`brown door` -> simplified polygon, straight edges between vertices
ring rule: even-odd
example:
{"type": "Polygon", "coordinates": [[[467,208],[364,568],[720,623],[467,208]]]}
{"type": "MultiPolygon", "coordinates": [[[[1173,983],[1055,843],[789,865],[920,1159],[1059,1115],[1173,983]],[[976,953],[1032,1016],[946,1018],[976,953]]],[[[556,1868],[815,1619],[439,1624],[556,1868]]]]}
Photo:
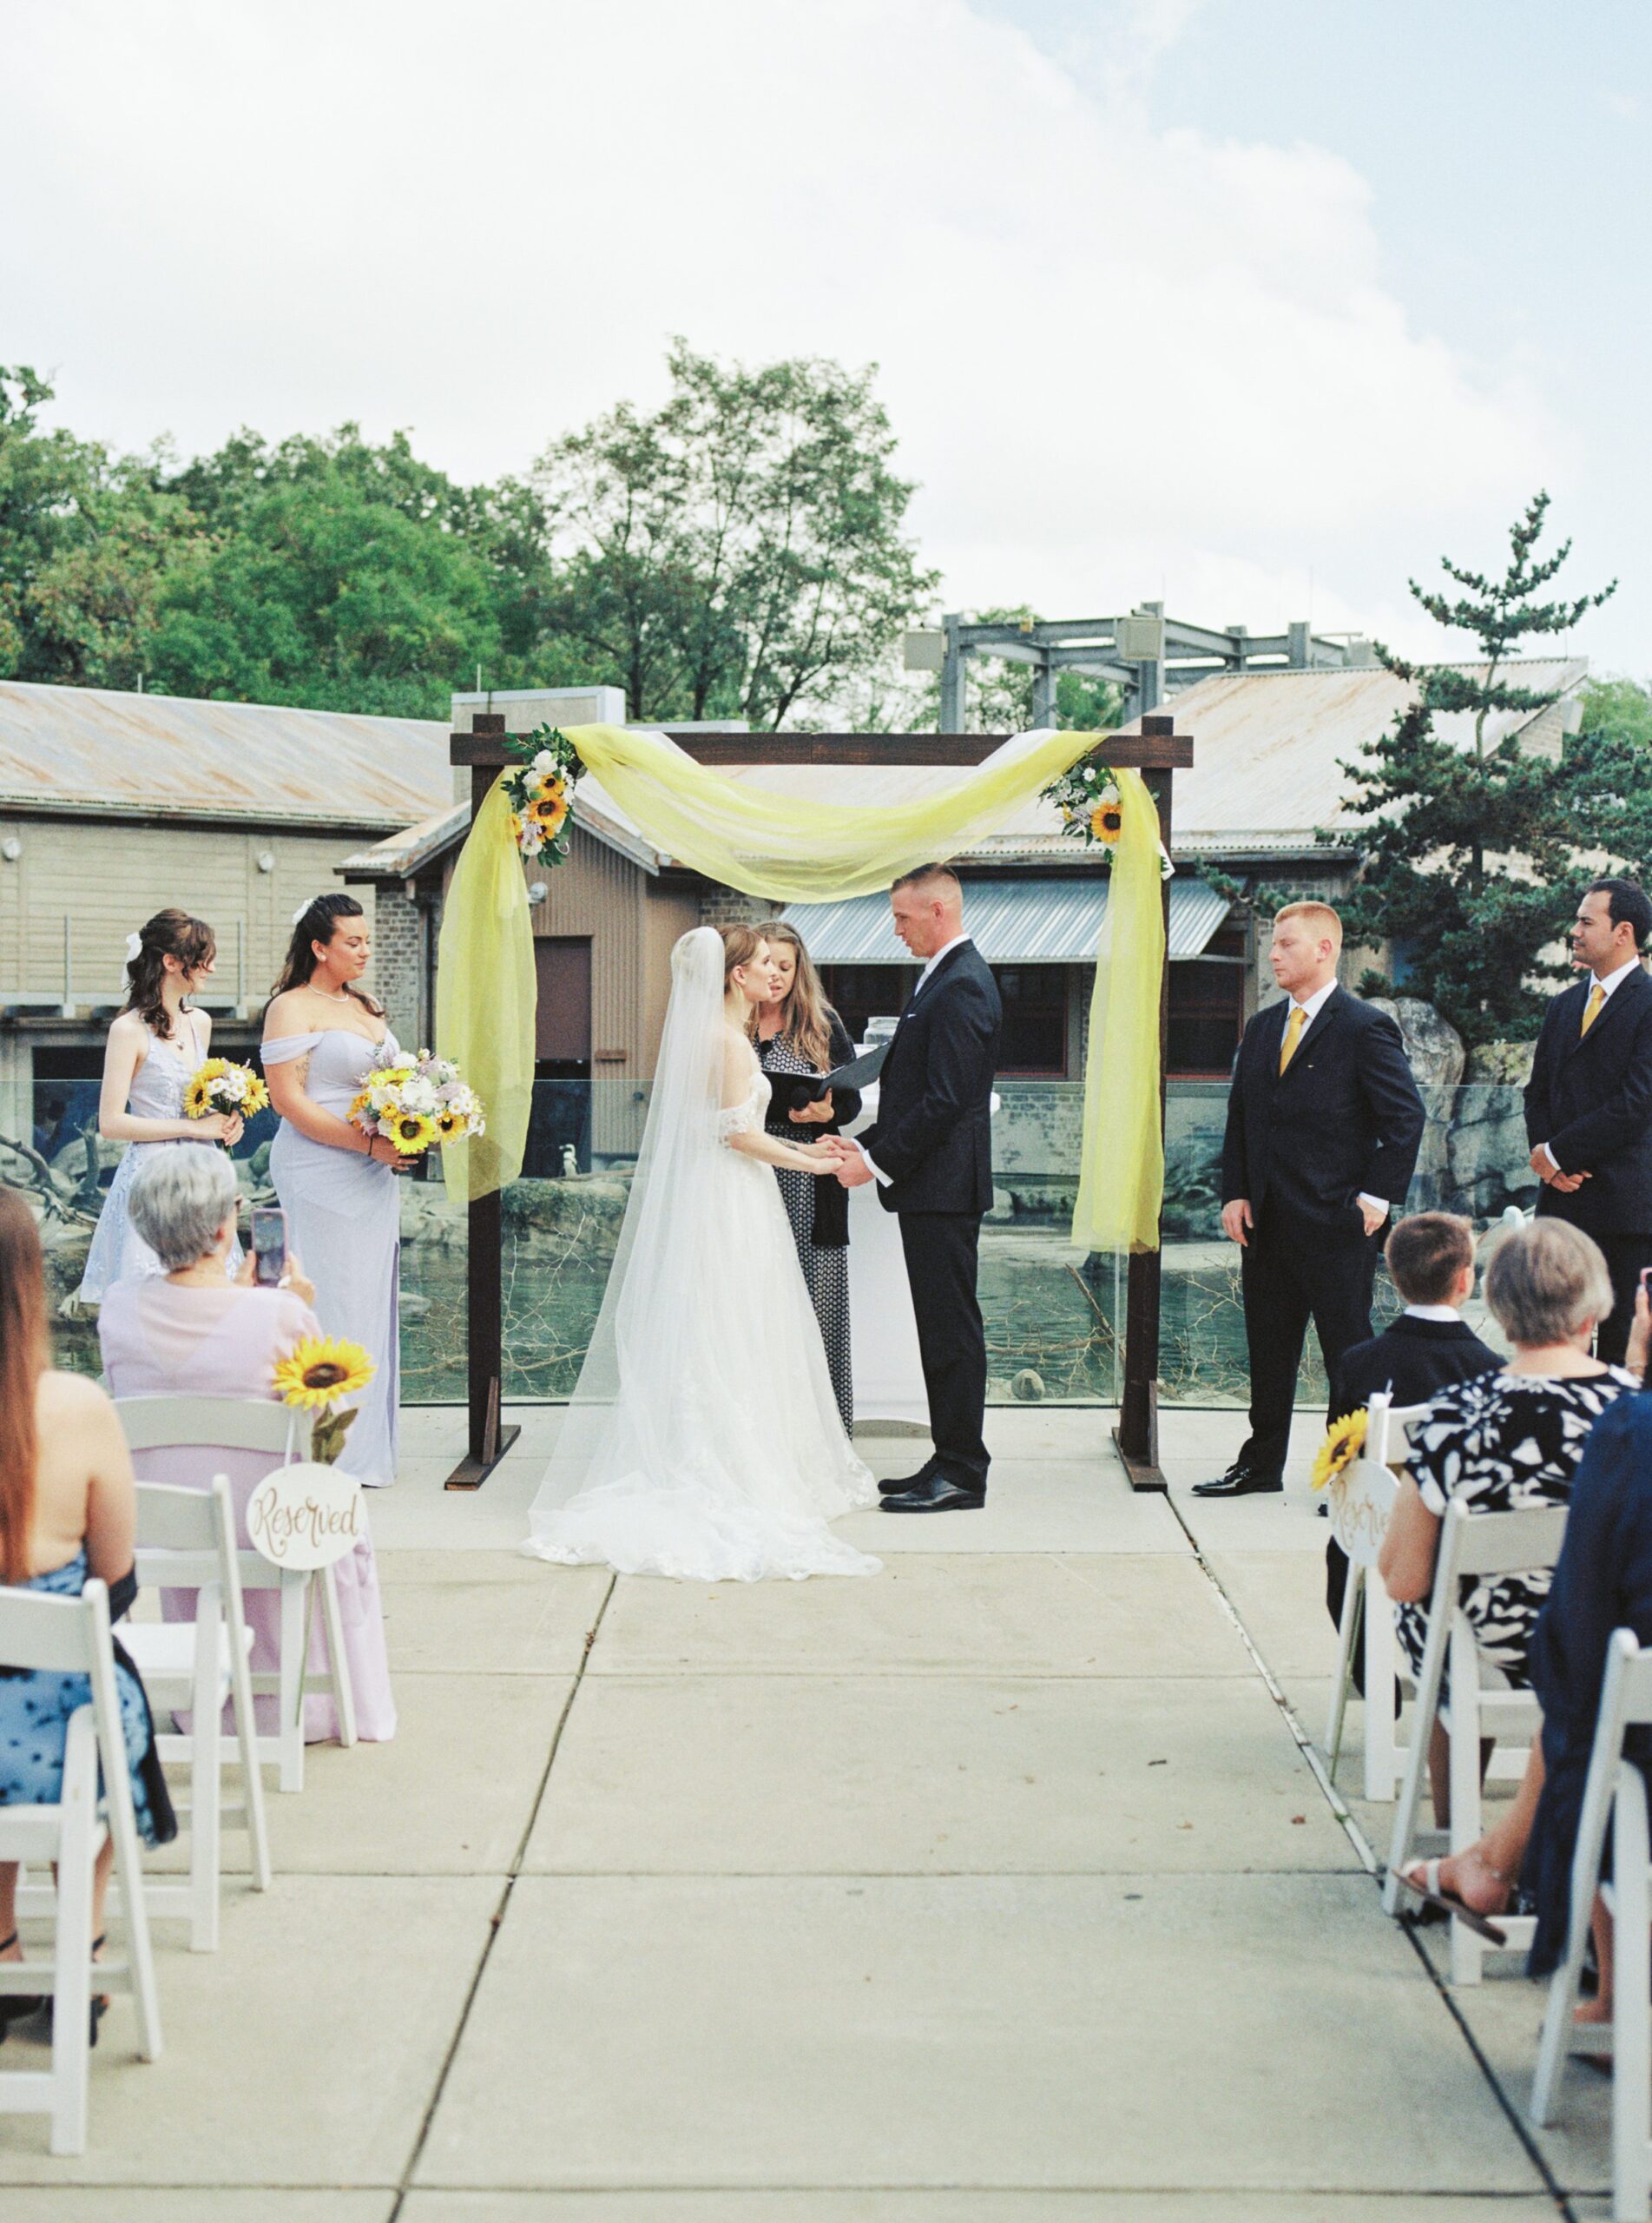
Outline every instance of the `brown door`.
{"type": "Polygon", "coordinates": [[[589,1079],[592,1033],[592,944],[589,937],[541,937],[535,941],[538,988],[536,1051],[539,1078],[589,1079]]]}

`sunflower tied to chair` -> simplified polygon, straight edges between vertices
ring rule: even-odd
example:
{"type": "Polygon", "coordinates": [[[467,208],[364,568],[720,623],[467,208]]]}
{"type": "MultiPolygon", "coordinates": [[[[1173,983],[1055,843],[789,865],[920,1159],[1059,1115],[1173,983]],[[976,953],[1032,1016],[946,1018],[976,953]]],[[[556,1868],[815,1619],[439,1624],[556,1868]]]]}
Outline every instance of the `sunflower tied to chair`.
{"type": "Polygon", "coordinates": [[[357,1416],[354,1406],[339,1410],[340,1400],[355,1395],[370,1383],[377,1370],[375,1362],[363,1347],[343,1338],[312,1337],[302,1338],[274,1368],[274,1383],[282,1401],[290,1407],[314,1411],[310,1455],[318,1464],[335,1464],[342,1451],[346,1434],[357,1416]]]}
{"type": "Polygon", "coordinates": [[[1315,1454],[1312,1472],[1312,1486],[1316,1491],[1329,1487],[1355,1461],[1365,1445],[1368,1427],[1368,1411],[1362,1406],[1331,1424],[1315,1454]]]}

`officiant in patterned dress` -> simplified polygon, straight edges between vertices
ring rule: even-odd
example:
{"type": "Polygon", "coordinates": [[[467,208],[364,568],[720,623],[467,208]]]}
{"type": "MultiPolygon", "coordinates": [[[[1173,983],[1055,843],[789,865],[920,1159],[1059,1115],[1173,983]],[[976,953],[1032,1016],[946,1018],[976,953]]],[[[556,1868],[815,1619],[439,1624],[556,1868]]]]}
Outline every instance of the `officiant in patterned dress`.
{"type": "MultiPolygon", "coordinates": [[[[838,1133],[858,1117],[862,1104],[859,1092],[841,1091],[813,1103],[806,1089],[787,1082],[817,1080],[852,1060],[855,1048],[842,1021],[826,1000],[818,973],[797,930],[782,920],[763,925],[774,975],[774,997],[758,1011],[756,1052],[773,1089],[767,1130],[796,1142],[838,1133]]],[[[775,1173],[787,1211],[808,1292],[819,1323],[836,1400],[846,1433],[852,1433],[853,1408],[847,1259],[849,1196],[839,1184],[777,1167],[775,1173]]]]}

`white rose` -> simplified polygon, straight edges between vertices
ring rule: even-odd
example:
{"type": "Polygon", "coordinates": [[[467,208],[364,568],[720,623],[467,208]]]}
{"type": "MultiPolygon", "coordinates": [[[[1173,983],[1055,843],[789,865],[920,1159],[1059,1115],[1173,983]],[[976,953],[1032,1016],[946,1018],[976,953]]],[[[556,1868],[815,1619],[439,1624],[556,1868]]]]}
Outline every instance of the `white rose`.
{"type": "Polygon", "coordinates": [[[556,759],[551,751],[546,749],[539,752],[531,761],[531,770],[542,775],[550,775],[557,769],[556,759]]]}

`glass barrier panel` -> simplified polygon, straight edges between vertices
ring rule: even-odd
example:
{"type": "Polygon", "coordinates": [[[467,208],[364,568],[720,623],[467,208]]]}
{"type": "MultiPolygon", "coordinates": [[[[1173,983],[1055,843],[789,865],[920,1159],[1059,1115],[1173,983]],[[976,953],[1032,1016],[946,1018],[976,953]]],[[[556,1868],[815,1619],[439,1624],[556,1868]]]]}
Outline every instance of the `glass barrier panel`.
{"type": "MultiPolygon", "coordinates": [[[[1084,1255],[1070,1242],[1083,1090],[1076,1083],[1004,1080],[994,1126],[995,1207],[982,1230],[979,1282],[992,1402],[1116,1402],[1122,1391],[1126,1261],[1084,1255]]],[[[505,1394],[511,1401],[565,1398],[576,1380],[611,1264],[648,1105],[646,1083],[548,1079],[536,1084],[523,1177],[504,1196],[505,1394]]],[[[1248,1395],[1238,1253],[1220,1229],[1220,1154],[1228,1089],[1224,1082],[1172,1082],[1168,1092],[1160,1395],[1167,1405],[1240,1406],[1248,1395]]],[[[96,1083],[38,1084],[29,1156],[0,1146],[0,1180],[27,1193],[42,1222],[59,1363],[98,1371],[95,1323],[76,1316],[73,1301],[99,1207],[122,1151],[95,1137],[96,1083]]],[[[432,1163],[402,1185],[402,1379],[406,1402],[454,1402],[465,1396],[466,1226],[432,1163]]],[[[1462,1211],[1482,1234],[1511,1208],[1530,1211],[1537,1187],[1529,1170],[1519,1087],[1477,1084],[1424,1092],[1429,1123],[1405,1209],[1462,1211]]],[[[273,1201],[267,1171],[273,1117],[263,1114],[234,1153],[247,1201],[273,1201]]],[[[1310,1333],[1298,1394],[1304,1407],[1323,1402],[1326,1392],[1316,1343],[1310,1333]]],[[[1374,1314],[1380,1324],[1399,1305],[1379,1267],[1374,1314]]],[[[1478,1299],[1466,1316],[1480,1325],[1478,1299]]]]}

